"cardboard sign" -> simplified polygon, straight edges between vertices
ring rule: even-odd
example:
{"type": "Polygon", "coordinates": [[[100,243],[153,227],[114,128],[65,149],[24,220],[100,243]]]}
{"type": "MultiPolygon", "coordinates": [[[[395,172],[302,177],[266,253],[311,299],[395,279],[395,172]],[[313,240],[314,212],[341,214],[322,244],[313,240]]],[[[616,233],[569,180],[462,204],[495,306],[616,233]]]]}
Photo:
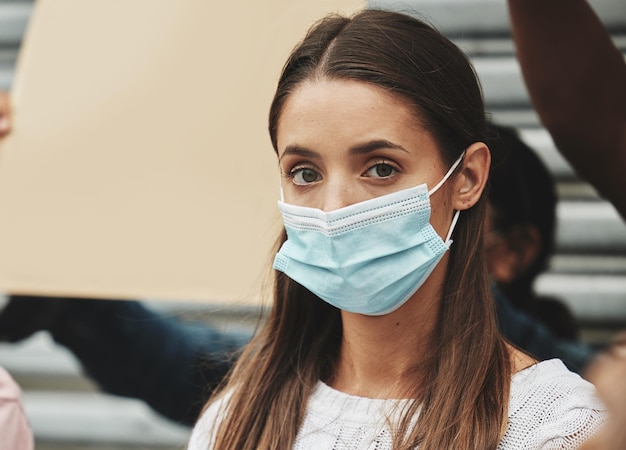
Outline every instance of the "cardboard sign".
{"type": "Polygon", "coordinates": [[[313,22],[330,12],[351,12],[365,5],[363,1],[322,1],[290,0],[219,2],[196,0],[57,0],[37,2],[21,50],[12,92],[14,132],[0,144],[0,289],[5,292],[111,298],[139,298],[226,303],[257,303],[263,278],[270,272],[273,248],[281,223],[276,204],[279,195],[279,171],[267,131],[267,114],[280,70],[288,54],[313,22]]]}

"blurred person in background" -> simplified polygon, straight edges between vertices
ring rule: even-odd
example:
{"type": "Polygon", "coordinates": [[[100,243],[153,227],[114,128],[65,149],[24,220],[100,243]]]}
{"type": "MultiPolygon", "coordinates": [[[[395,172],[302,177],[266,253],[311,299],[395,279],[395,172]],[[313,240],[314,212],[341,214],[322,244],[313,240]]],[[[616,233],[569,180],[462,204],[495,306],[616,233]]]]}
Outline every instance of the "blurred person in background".
{"type": "Polygon", "coordinates": [[[557,193],[553,177],[536,152],[521,140],[513,128],[491,124],[488,143],[494,159],[490,175],[489,201],[490,207],[487,219],[486,254],[489,273],[493,283],[493,291],[498,311],[499,326],[504,335],[513,343],[541,360],[557,357],[563,360],[570,369],[581,372],[593,356],[594,350],[580,340],[577,320],[562,300],[538,295],[534,288],[535,279],[547,269],[555,247],[557,193]]]}

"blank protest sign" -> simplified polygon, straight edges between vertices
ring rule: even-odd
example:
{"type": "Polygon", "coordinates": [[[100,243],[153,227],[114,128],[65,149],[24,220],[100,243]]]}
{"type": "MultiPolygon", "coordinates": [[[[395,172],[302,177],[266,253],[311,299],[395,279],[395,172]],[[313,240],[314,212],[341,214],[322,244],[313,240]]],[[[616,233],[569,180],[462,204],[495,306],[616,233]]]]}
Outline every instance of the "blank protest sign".
{"type": "Polygon", "coordinates": [[[260,284],[271,265],[271,250],[281,224],[276,205],[279,194],[279,172],[267,131],[267,114],[276,81],[287,54],[314,21],[330,12],[350,12],[364,5],[364,1],[278,1],[209,2],[204,0],[57,0],[37,2],[23,42],[11,95],[14,108],[14,131],[0,146],[0,288],[5,292],[121,298],[142,298],[225,303],[258,302],[260,284]]]}

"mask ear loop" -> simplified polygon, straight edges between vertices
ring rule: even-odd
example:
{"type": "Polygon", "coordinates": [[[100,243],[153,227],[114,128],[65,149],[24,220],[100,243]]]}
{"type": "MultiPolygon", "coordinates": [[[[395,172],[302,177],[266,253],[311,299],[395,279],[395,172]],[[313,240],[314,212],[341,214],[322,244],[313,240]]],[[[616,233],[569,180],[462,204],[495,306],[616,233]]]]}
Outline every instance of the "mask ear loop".
{"type": "Polygon", "coordinates": [[[450,168],[446,173],[442,179],[431,189],[429,191],[429,196],[432,196],[447,180],[456,169],[462,161],[464,157],[465,153],[465,151],[463,151],[459,157],[450,168]]]}
{"type": "MultiPolygon", "coordinates": [[[[442,179],[429,191],[429,197],[435,193],[447,180],[461,163],[465,154],[464,150],[459,157],[446,173],[442,179]]],[[[460,210],[456,210],[453,217],[449,230],[446,236],[445,243],[448,247],[452,243],[451,236],[457,223],[458,219],[460,215],[460,210]]]]}
{"type": "Polygon", "coordinates": [[[446,245],[451,246],[449,245],[453,242],[451,239],[452,234],[459,218],[460,214],[460,210],[456,210],[454,215],[448,232],[445,241],[444,241],[446,245]]]}

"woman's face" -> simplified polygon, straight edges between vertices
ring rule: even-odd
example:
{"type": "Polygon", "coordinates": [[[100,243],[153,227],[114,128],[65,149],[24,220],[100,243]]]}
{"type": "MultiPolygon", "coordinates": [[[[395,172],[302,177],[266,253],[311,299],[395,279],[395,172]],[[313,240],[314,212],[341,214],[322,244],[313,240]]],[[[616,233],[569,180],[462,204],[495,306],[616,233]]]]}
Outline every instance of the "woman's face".
{"type": "MultiPolygon", "coordinates": [[[[317,208],[327,212],[379,196],[426,183],[430,189],[441,180],[448,168],[442,161],[438,147],[431,133],[422,126],[412,111],[403,101],[378,87],[357,81],[323,79],[301,83],[288,98],[281,113],[277,131],[277,144],[285,203],[317,208]]],[[[446,236],[453,210],[446,191],[450,180],[431,197],[431,222],[440,236],[446,236]]]]}

